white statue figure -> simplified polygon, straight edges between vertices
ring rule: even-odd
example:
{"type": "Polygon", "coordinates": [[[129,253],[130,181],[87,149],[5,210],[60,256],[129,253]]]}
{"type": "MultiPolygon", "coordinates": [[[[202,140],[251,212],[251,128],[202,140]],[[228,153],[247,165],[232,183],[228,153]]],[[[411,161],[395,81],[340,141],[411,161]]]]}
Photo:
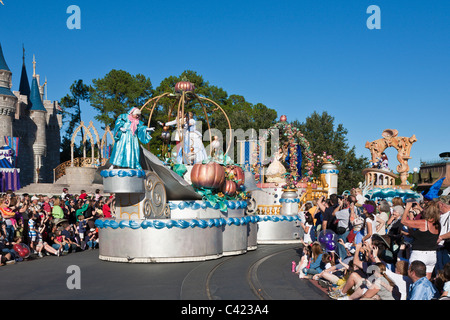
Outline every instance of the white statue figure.
{"type": "Polygon", "coordinates": [[[282,159],[283,155],[282,149],[280,147],[279,149],[274,155],[272,163],[271,163],[267,169],[265,174],[267,183],[268,182],[273,182],[282,183],[286,182],[286,178],[283,176],[286,172],[286,169],[280,160],[282,159]]]}

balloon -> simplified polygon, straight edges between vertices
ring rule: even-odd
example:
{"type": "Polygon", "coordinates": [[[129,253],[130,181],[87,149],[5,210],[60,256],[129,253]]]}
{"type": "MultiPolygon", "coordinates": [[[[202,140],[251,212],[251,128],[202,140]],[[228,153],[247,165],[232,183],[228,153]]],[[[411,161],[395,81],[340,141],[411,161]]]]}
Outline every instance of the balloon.
{"type": "Polygon", "coordinates": [[[17,243],[13,245],[13,250],[18,253],[19,253],[19,251],[23,248],[19,245],[21,244],[17,244],[17,243]]]}
{"type": "Polygon", "coordinates": [[[327,251],[334,251],[337,245],[337,235],[331,230],[324,230],[319,233],[319,235],[318,240],[322,247],[323,248],[327,251]]]}
{"type": "Polygon", "coordinates": [[[18,243],[13,246],[14,252],[15,250],[20,257],[25,259],[29,257],[30,253],[30,249],[26,244],[22,243],[18,243]]]}
{"type": "Polygon", "coordinates": [[[327,251],[334,251],[336,248],[336,243],[332,242],[328,242],[330,243],[327,243],[325,248],[326,248],[327,251]]]}

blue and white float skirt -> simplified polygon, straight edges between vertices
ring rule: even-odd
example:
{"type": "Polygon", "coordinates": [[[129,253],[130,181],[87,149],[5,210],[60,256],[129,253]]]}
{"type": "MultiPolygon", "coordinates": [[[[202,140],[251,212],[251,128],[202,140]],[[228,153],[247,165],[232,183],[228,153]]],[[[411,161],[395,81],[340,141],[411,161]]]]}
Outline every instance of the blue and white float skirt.
{"type": "Polygon", "coordinates": [[[164,184],[154,172],[129,169],[103,170],[101,174],[104,179],[104,191],[116,194],[115,218],[96,220],[96,224],[99,229],[100,247],[99,259],[108,261],[138,263],[201,261],[215,259],[225,256],[245,253],[249,249],[248,229],[251,224],[257,224],[256,216],[246,216],[247,201],[226,201],[227,211],[221,211],[218,205],[214,206],[204,200],[182,201],[167,201],[164,184]]]}

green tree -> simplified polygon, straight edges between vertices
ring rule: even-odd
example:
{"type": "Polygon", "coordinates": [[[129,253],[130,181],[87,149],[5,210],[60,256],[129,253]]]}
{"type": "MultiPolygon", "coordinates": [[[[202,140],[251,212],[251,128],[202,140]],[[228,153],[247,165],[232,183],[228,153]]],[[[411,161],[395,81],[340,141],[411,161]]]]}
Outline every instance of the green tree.
{"type": "MultiPolygon", "coordinates": [[[[63,111],[62,114],[63,123],[67,123],[68,126],[62,139],[61,148],[61,162],[70,160],[71,156],[71,148],[70,150],[71,139],[75,129],[80,123],[82,118],[81,115],[81,101],[88,101],[90,97],[90,87],[84,84],[82,80],[76,80],[70,87],[70,93],[60,99],[60,105],[63,111]]],[[[79,157],[82,153],[81,142],[79,147],[74,146],[74,157],[79,157]]],[[[84,135],[83,128],[81,131],[81,136],[83,141],[84,135]]]]}
{"type": "Polygon", "coordinates": [[[90,102],[92,107],[99,112],[94,118],[106,126],[113,128],[114,121],[120,114],[127,113],[131,108],[135,107],[139,108],[152,96],[153,88],[150,79],[141,74],[133,75],[125,71],[113,69],[106,75],[102,78],[92,80],[93,84],[90,89],[90,102]]]}
{"type": "MultiPolygon", "coordinates": [[[[155,97],[166,92],[170,92],[174,93],[175,84],[180,81],[189,81],[195,85],[195,92],[198,96],[210,99],[219,105],[224,110],[225,114],[214,104],[202,99],[202,105],[195,99],[188,100],[185,104],[185,113],[189,111],[193,112],[197,120],[202,122],[202,129],[204,133],[207,129],[206,117],[207,115],[210,127],[218,130],[222,133],[224,141],[226,137],[226,130],[229,129],[227,118],[228,118],[233,129],[242,129],[245,131],[252,128],[258,132],[259,129],[265,129],[274,124],[277,114],[275,110],[269,108],[261,103],[253,104],[245,100],[243,96],[231,94],[230,96],[224,89],[211,84],[207,81],[202,76],[191,70],[187,70],[178,76],[170,76],[161,81],[160,85],[155,89],[154,94],[155,97]],[[206,112],[206,116],[203,110],[204,105],[206,112]]],[[[152,115],[152,124],[157,121],[166,122],[175,118],[178,106],[174,97],[163,97],[159,101],[152,115]],[[173,111],[169,116],[169,110],[173,111]]],[[[150,150],[158,155],[161,142],[158,138],[163,130],[160,126],[156,126],[157,129],[154,134],[155,139],[150,142],[150,150]]],[[[205,145],[209,144],[206,140],[205,145]]],[[[145,113],[150,112],[147,109],[145,113]]]]}
{"type": "MultiPolygon", "coordinates": [[[[355,151],[355,146],[349,148],[347,137],[348,130],[340,123],[336,126],[334,122],[335,118],[325,111],[321,114],[314,112],[301,123],[296,120],[292,122],[292,125],[297,126],[309,142],[312,152],[319,155],[325,151],[328,155],[332,155],[334,159],[340,161],[338,168],[339,172],[338,189],[339,194],[345,191],[358,186],[358,183],[364,181],[362,170],[368,167],[369,163],[369,159],[363,156],[357,157],[355,151]]],[[[314,172],[314,176],[320,176],[320,168],[315,167],[314,172]]]]}

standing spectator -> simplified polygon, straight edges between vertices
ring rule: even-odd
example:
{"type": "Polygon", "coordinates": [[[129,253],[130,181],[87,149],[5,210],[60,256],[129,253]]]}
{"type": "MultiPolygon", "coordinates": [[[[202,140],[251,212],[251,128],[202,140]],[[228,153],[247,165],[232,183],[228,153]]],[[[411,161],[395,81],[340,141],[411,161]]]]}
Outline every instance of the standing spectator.
{"type": "Polygon", "coordinates": [[[29,219],[28,224],[28,233],[29,245],[31,253],[35,253],[35,245],[37,237],[38,231],[39,215],[40,214],[36,213],[29,219]]]}
{"type": "Polygon", "coordinates": [[[114,195],[112,193],[109,198],[107,200],[103,205],[102,209],[103,213],[103,217],[106,218],[111,218],[112,216],[111,209],[112,203],[114,199],[114,195]]]}
{"type": "Polygon", "coordinates": [[[333,214],[334,210],[338,207],[338,196],[335,194],[331,194],[330,197],[330,206],[326,208],[325,209],[323,215],[322,226],[322,230],[331,230],[334,232],[336,232],[337,225],[337,221],[335,216],[333,214]]]}
{"type": "Polygon", "coordinates": [[[50,200],[48,196],[44,196],[43,198],[43,202],[42,206],[43,210],[47,213],[51,213],[52,209],[50,202],[50,200]]]}
{"type": "Polygon", "coordinates": [[[81,245],[82,249],[84,249],[85,243],[84,238],[85,238],[87,223],[87,221],[85,220],[83,215],[79,215],[78,218],[79,219],[78,224],[78,233],[81,241],[81,245]]]}
{"type": "Polygon", "coordinates": [[[365,198],[362,194],[362,190],[359,188],[355,188],[357,189],[354,189],[355,195],[354,193],[356,200],[356,204],[354,205],[361,207],[364,203],[366,199],[365,198]]]}
{"type": "Polygon", "coordinates": [[[375,230],[375,218],[374,214],[375,210],[375,206],[371,204],[364,204],[363,207],[363,213],[365,217],[364,230],[364,234],[361,240],[362,242],[366,242],[367,240],[369,247],[371,243],[371,238],[375,230]]]}
{"type": "Polygon", "coordinates": [[[85,190],[81,190],[79,198],[80,199],[86,200],[88,196],[85,190]]]}
{"type": "Polygon", "coordinates": [[[306,246],[312,243],[315,238],[315,236],[313,226],[313,219],[311,215],[307,210],[305,213],[305,223],[301,222],[301,228],[302,228],[304,232],[304,236],[302,240],[301,241],[304,246],[306,246]]]}
{"type": "Polygon", "coordinates": [[[387,221],[389,220],[390,208],[389,203],[385,200],[383,200],[379,202],[379,212],[376,216],[376,228],[374,232],[375,233],[383,237],[386,233],[386,229],[387,221]]]}
{"type": "Polygon", "coordinates": [[[404,211],[403,207],[398,205],[393,207],[391,215],[388,220],[387,223],[386,233],[390,239],[391,246],[390,248],[392,252],[397,252],[402,242],[402,232],[403,224],[401,223],[401,219],[403,215],[404,211]]]}
{"type": "Polygon", "coordinates": [[[5,235],[7,243],[8,244],[9,244],[13,241],[14,235],[14,222],[15,212],[13,212],[9,207],[10,199],[8,196],[5,198],[0,198],[0,209],[3,220],[4,225],[6,234],[5,235]]]}
{"type": "Polygon", "coordinates": [[[68,195],[68,188],[63,188],[62,194],[61,195],[61,199],[64,201],[68,195]]]}
{"type": "MultiPolygon", "coordinates": [[[[339,204],[333,212],[333,214],[337,220],[336,232],[338,239],[343,239],[341,240],[347,241],[347,237],[351,231],[351,227],[350,218],[355,215],[355,208],[356,198],[353,196],[349,196],[348,198],[340,199],[338,200],[339,204]]],[[[347,250],[346,250],[345,246],[338,242],[337,245],[337,252],[338,256],[342,259],[346,258],[347,254],[347,250]]]]}
{"type": "Polygon", "coordinates": [[[70,199],[67,206],[68,216],[68,220],[69,224],[75,224],[77,219],[76,216],[76,210],[78,209],[76,206],[75,201],[74,199],[70,199]]]}
{"type": "MultiPolygon", "coordinates": [[[[410,257],[409,256],[410,261],[418,260],[423,262],[426,266],[426,275],[429,280],[436,264],[437,258],[436,254],[440,229],[440,212],[438,202],[430,202],[422,212],[423,219],[413,220],[407,218],[407,213],[411,208],[414,202],[407,202],[404,213],[401,220],[402,224],[408,227],[409,233],[414,240],[412,243],[412,249],[410,257]]],[[[420,205],[416,201],[416,207],[420,205]]]]}
{"type": "Polygon", "coordinates": [[[436,267],[436,271],[443,270],[444,266],[445,265],[450,262],[450,195],[446,196],[441,196],[439,200],[440,216],[441,231],[438,240],[437,260],[436,267]]]}
{"type": "Polygon", "coordinates": [[[430,282],[426,276],[426,265],[420,261],[416,260],[411,262],[408,271],[409,276],[414,283],[411,285],[407,300],[430,300],[434,298],[438,298],[438,292],[434,285],[430,282]]]}
{"type": "Polygon", "coordinates": [[[51,213],[52,217],[55,219],[64,219],[64,212],[60,205],[61,201],[58,197],[56,197],[54,198],[53,207],[51,213]]]}
{"type": "Polygon", "coordinates": [[[98,201],[99,200],[101,196],[100,191],[100,189],[96,189],[95,192],[95,201],[98,201]]]}
{"type": "Polygon", "coordinates": [[[402,199],[403,198],[398,197],[394,197],[392,200],[392,206],[400,206],[405,207],[405,205],[402,199]]]}

